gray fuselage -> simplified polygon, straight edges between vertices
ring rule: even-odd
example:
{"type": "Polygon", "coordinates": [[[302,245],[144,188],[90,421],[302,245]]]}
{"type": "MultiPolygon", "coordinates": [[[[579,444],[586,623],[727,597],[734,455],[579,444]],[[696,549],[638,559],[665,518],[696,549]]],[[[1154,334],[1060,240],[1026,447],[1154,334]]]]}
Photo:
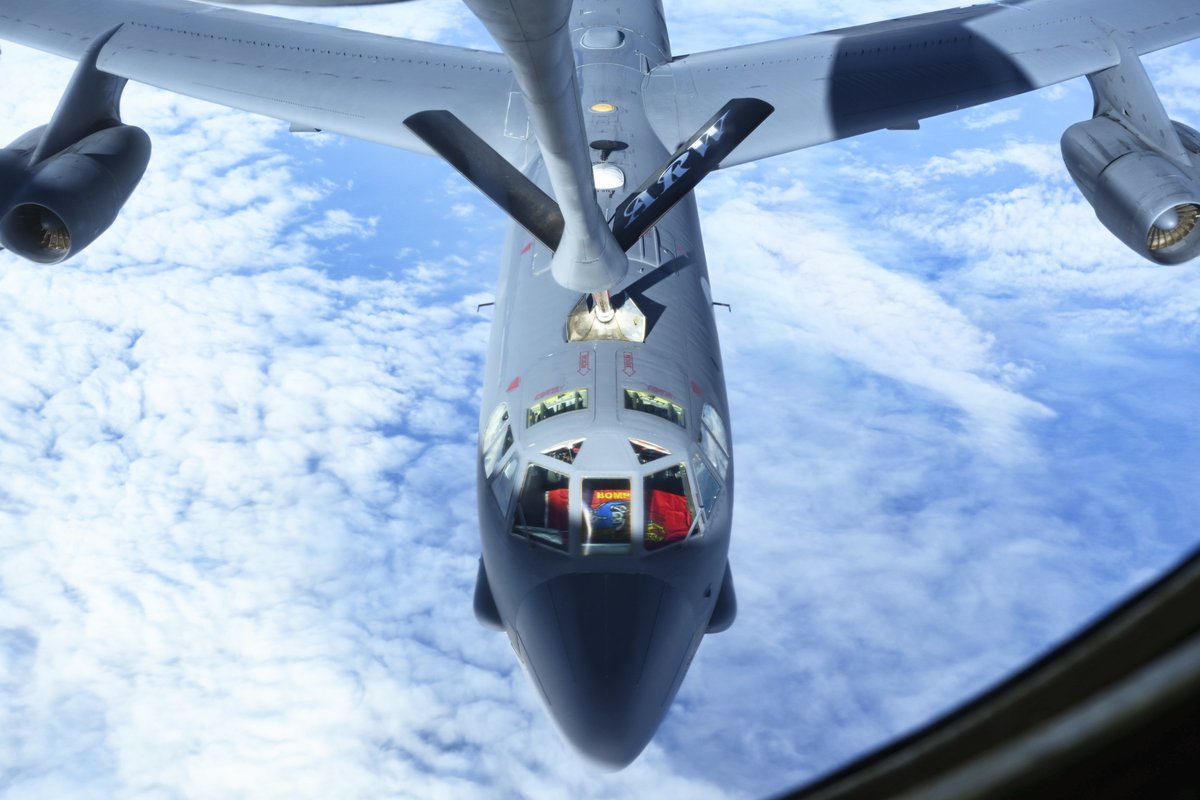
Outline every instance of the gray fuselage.
{"type": "MultiPolygon", "coordinates": [[[[482,545],[481,589],[494,601],[493,625],[503,628],[561,731],[583,753],[601,764],[620,768],[635,759],[658,728],[706,631],[725,628],[732,616],[732,585],[726,580],[733,487],[726,391],[695,202],[689,194],[629,251],[630,273],[612,292],[617,306],[632,299],[646,319],[644,342],[605,339],[568,341],[567,322],[582,296],[559,286],[550,274],[551,252],[519,227],[512,227],[505,248],[489,348],[481,414],[478,498],[482,545]],[[713,618],[719,596],[728,608],[725,621],[713,618]]],[[[606,216],[671,154],[648,124],[641,98],[649,69],[670,58],[662,11],[657,2],[626,8],[576,9],[572,27],[588,139],[619,143],[603,162],[624,172],[624,186],[596,192],[606,216]]],[[[541,161],[533,145],[525,173],[549,191],[541,161]]]]}

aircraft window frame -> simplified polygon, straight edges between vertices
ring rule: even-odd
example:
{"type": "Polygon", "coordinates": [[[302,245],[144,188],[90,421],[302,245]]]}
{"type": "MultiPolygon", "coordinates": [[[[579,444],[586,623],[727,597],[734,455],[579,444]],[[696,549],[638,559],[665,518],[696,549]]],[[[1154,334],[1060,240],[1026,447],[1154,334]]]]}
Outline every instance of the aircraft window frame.
{"type": "MultiPolygon", "coordinates": [[[[673,545],[680,545],[697,532],[700,517],[686,463],[680,462],[649,473],[643,476],[643,547],[648,552],[659,552],[673,545]],[[652,526],[655,524],[651,517],[655,498],[655,491],[662,491],[666,494],[684,498],[688,520],[683,536],[669,536],[665,528],[665,519],[658,526],[664,529],[660,538],[652,538],[652,526]],[[680,482],[683,494],[666,489],[655,489],[651,482],[656,480],[668,480],[680,482]],[[664,477],[664,474],[677,470],[682,474],[664,477]]],[[[664,514],[670,512],[664,508],[664,514]]]]}
{"type": "Polygon", "coordinates": [[[581,502],[579,510],[582,519],[580,533],[583,555],[623,555],[632,552],[634,511],[633,496],[633,480],[629,477],[584,477],[581,481],[581,502]],[[605,493],[598,499],[597,493],[605,493]]]}
{"type": "Polygon", "coordinates": [[[686,430],[686,423],[687,411],[683,406],[668,398],[643,390],[624,388],[623,396],[625,409],[652,415],[673,423],[686,430]]]}
{"type": "Polygon", "coordinates": [[[589,391],[587,387],[565,391],[541,399],[532,404],[526,411],[526,429],[530,427],[565,413],[574,411],[585,410],[589,408],[589,391]]]}
{"type": "Polygon", "coordinates": [[[485,476],[491,478],[514,442],[509,411],[506,403],[500,403],[493,411],[488,420],[481,438],[481,449],[485,476]]]}
{"type": "Polygon", "coordinates": [[[670,457],[671,453],[668,449],[641,439],[629,439],[629,442],[639,463],[643,465],[663,458],[670,457]]]}
{"type": "Polygon", "coordinates": [[[560,552],[568,552],[570,548],[570,475],[535,462],[527,465],[515,506],[510,530],[516,536],[560,552]],[[538,517],[540,512],[541,525],[529,525],[529,516],[538,517]],[[554,526],[551,514],[560,515],[561,528],[554,526]],[[564,491],[566,495],[557,495],[552,503],[551,491],[564,491]],[[536,486],[534,481],[538,471],[545,474],[536,486]],[[559,503],[558,497],[564,498],[559,503]]]}
{"type": "Polygon", "coordinates": [[[706,403],[703,407],[701,415],[701,448],[711,464],[715,467],[718,476],[722,481],[727,477],[729,463],[731,459],[727,429],[721,416],[714,407],[706,403]]]}
{"type": "Polygon", "coordinates": [[[712,516],[722,494],[723,486],[704,459],[700,457],[699,452],[692,455],[693,476],[697,493],[697,500],[704,514],[706,519],[712,516]]]}
{"type": "Polygon", "coordinates": [[[502,514],[506,517],[516,486],[516,479],[518,472],[518,458],[514,455],[505,460],[488,482],[490,489],[502,514]]]}
{"type": "Polygon", "coordinates": [[[579,438],[577,439],[567,440],[542,451],[542,455],[567,464],[573,464],[586,440],[585,438],[579,438]]]}

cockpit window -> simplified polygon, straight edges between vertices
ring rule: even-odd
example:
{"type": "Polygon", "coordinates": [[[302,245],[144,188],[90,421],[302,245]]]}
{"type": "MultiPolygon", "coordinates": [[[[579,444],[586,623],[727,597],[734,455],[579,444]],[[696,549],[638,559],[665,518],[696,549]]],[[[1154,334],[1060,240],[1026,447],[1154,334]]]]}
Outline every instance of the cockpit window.
{"type": "Polygon", "coordinates": [[[514,457],[509,459],[490,480],[490,488],[502,513],[506,513],[510,503],[514,484],[517,473],[517,459],[514,457]]]}
{"type": "Polygon", "coordinates": [[[644,543],[647,550],[655,550],[686,538],[691,530],[695,521],[695,509],[687,479],[686,469],[683,463],[646,476],[644,485],[646,508],[644,543]]]}
{"type": "Polygon", "coordinates": [[[577,456],[584,442],[583,439],[573,441],[565,442],[542,452],[543,454],[564,462],[568,464],[572,464],[577,456]]]}
{"type": "Polygon", "coordinates": [[[630,444],[638,460],[639,464],[645,464],[658,459],[666,457],[670,455],[669,451],[656,445],[641,440],[631,439],[630,444]]]}
{"type": "Polygon", "coordinates": [[[492,413],[485,428],[482,440],[482,447],[484,472],[487,477],[491,477],[499,463],[501,458],[513,443],[513,438],[507,405],[501,403],[492,413]]]}
{"type": "Polygon", "coordinates": [[[534,404],[527,411],[526,427],[530,427],[538,423],[562,413],[588,408],[588,390],[584,388],[561,393],[545,398],[534,404]]]}
{"type": "Polygon", "coordinates": [[[712,514],[721,490],[721,485],[705,462],[697,455],[693,455],[692,460],[693,471],[696,478],[700,504],[706,515],[712,514]]]}
{"type": "Polygon", "coordinates": [[[716,469],[720,477],[724,478],[727,474],[729,459],[729,441],[725,425],[718,412],[711,405],[705,404],[702,411],[701,440],[701,445],[705,454],[716,469]]]}
{"type": "Polygon", "coordinates": [[[652,414],[672,422],[686,429],[685,409],[680,405],[666,398],[647,392],[629,389],[625,389],[624,393],[626,409],[652,414]]]}
{"type": "Polygon", "coordinates": [[[568,496],[569,482],[567,476],[532,464],[527,471],[514,516],[513,532],[558,549],[566,549],[568,542],[568,496]]]}
{"type": "Polygon", "coordinates": [[[582,483],[584,547],[584,554],[609,554],[629,552],[632,538],[631,487],[629,479],[585,479],[582,483]]]}

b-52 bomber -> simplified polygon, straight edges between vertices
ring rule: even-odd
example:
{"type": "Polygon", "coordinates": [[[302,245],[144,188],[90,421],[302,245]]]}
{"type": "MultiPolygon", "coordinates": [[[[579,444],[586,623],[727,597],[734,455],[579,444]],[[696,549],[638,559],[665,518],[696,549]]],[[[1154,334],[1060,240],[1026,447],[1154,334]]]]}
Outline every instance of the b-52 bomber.
{"type": "MultiPolygon", "coordinates": [[[[309,24],[185,0],[0,0],[0,37],[79,62],[52,120],[0,151],[0,245],[25,259],[52,265],[79,253],[110,226],[149,165],[150,138],[120,118],[120,97],[128,79],[279,119],[299,129],[328,131],[442,157],[510,216],[483,388],[477,471],[481,552],[473,607],[482,624],[505,633],[562,734],[589,759],[613,769],[630,764],[653,738],[704,636],[730,627],[737,608],[729,556],[735,464],[725,381],[693,188],[711,171],[877,130],[918,128],[920,120],[1086,75],[1095,94],[1092,116],[1068,128],[1061,140],[1066,167],[1103,224],[1124,244],[1154,264],[1179,264],[1200,254],[1200,133],[1168,117],[1139,56],[1200,36],[1200,6],[1193,0],[1009,0],[708,52],[673,55],[660,0],[464,0],[497,42],[500,52],[486,52],[309,24]]],[[[363,0],[294,0],[296,5],[363,5],[363,0]]]]}

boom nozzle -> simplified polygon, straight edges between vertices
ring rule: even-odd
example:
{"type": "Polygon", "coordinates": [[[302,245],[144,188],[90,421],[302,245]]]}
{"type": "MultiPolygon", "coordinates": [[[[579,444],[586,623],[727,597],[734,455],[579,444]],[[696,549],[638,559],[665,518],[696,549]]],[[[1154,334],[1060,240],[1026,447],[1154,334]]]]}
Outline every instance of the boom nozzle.
{"type": "Polygon", "coordinates": [[[570,0],[466,0],[466,4],[488,29],[512,64],[515,80],[523,93],[532,128],[540,147],[549,180],[564,221],[563,236],[551,262],[552,276],[561,286],[584,294],[609,290],[624,278],[629,268],[625,249],[619,246],[596,200],[589,147],[584,125],[573,50],[569,34],[570,0]]]}

